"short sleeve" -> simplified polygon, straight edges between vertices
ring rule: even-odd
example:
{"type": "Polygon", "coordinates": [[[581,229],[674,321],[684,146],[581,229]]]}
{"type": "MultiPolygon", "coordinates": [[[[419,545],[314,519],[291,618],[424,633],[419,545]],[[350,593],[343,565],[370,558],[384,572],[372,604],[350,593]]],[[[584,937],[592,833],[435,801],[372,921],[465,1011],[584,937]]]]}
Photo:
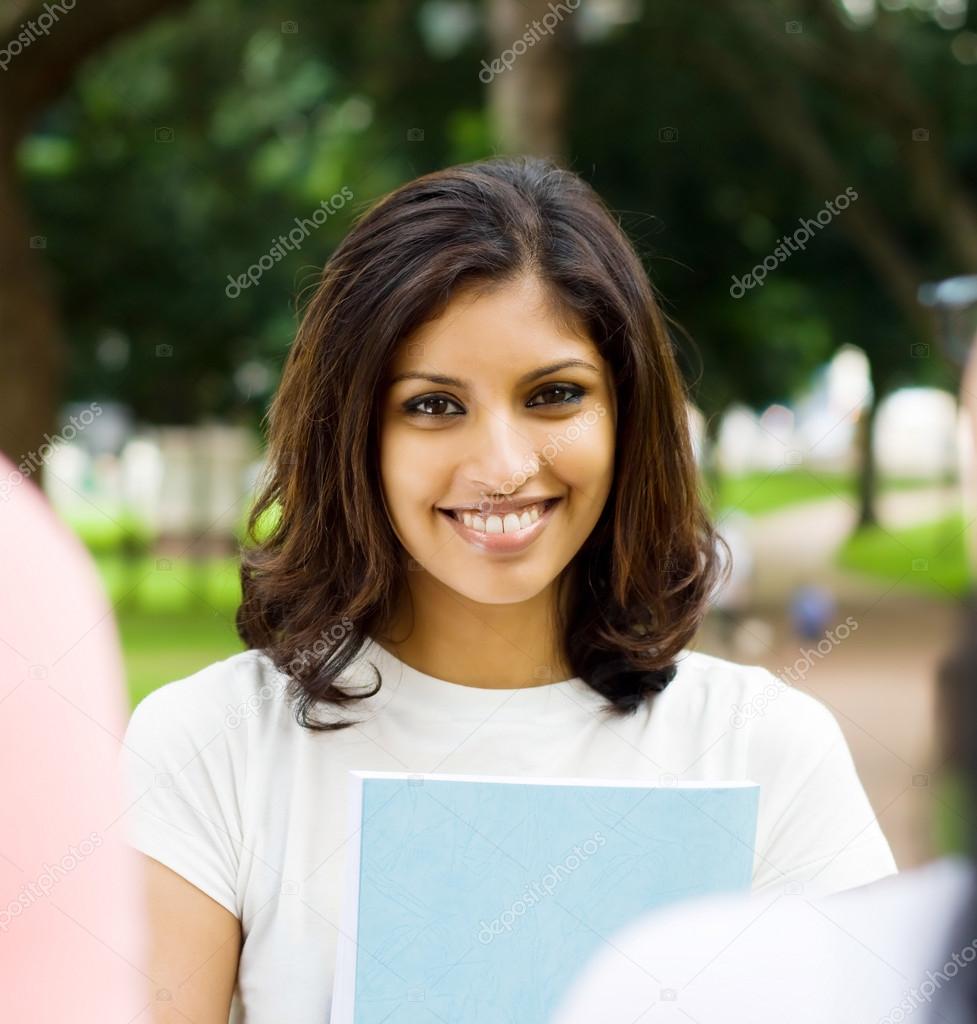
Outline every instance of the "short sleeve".
{"type": "Polygon", "coordinates": [[[821,702],[766,672],[766,692],[777,694],[766,703],[764,711],[748,723],[750,776],[774,781],[765,797],[762,791],[753,890],[757,892],[787,883],[800,883],[804,895],[825,895],[866,884],[898,872],[895,860],[860,779],[846,741],[834,715],[821,702]]]}
{"type": "Polygon", "coordinates": [[[168,684],[144,698],[131,715],[119,760],[129,806],[123,820],[128,844],[174,871],[238,917],[242,916],[237,884],[243,835],[240,793],[244,792],[242,747],[233,741],[233,732],[196,677],[168,684]]]}

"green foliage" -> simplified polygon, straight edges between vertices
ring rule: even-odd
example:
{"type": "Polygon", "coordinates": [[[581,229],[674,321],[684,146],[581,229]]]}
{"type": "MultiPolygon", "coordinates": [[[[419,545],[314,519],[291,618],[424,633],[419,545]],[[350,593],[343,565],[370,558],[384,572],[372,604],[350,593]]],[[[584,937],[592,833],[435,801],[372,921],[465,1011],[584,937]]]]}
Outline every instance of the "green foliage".
{"type": "MultiPolygon", "coordinates": [[[[324,4],[311,0],[199,0],[98,54],[24,142],[19,155],[38,232],[44,235],[71,346],[69,399],[118,398],[131,405],[137,417],[156,422],[195,422],[207,415],[257,424],[273,390],[303,296],[357,215],[390,189],[424,171],[497,153],[478,71],[489,47],[484,0],[380,0],[324,4]],[[270,253],[276,240],[345,186],[354,197],[237,296],[228,298],[229,282],[270,253]]],[[[709,416],[738,400],[757,408],[796,396],[814,369],[847,342],[868,352],[879,392],[907,383],[955,383],[939,359],[911,359],[912,331],[838,218],[739,300],[730,295],[731,282],[770,255],[779,240],[831,200],[777,150],[775,137],[795,127],[750,114],[780,92],[793,92],[847,178],[929,275],[955,271],[940,234],[908,195],[906,142],[892,134],[884,102],[871,112],[814,75],[756,28],[764,21],[777,29],[798,15],[792,2],[761,4],[643,4],[636,22],[588,35],[582,9],[560,27],[560,44],[569,50],[568,150],[571,166],[594,184],[635,241],[672,320],[676,346],[695,398],[709,416]],[[735,59],[765,88],[745,99],[716,76],[710,53],[735,59]]],[[[947,142],[939,151],[961,178],[974,177],[977,153],[970,128],[977,113],[977,94],[965,87],[972,70],[950,56],[955,33],[912,5],[880,14],[881,24],[850,31],[864,41],[884,34],[910,81],[940,111],[947,142]]],[[[811,48],[833,40],[827,22],[811,10],[795,43],[811,48]]]]}
{"type": "MultiPolygon", "coordinates": [[[[844,212],[770,273],[764,284],[736,299],[730,296],[732,281],[772,254],[778,241],[836,197],[816,187],[776,147],[776,139],[798,128],[770,112],[769,100],[795,90],[801,108],[850,185],[882,214],[884,221],[929,276],[962,271],[948,260],[943,240],[912,200],[905,170],[911,133],[892,138],[886,101],[877,101],[871,113],[846,91],[832,88],[790,56],[792,42],[811,53],[817,44],[837,49],[829,28],[813,9],[807,10],[802,31],[790,36],[784,26],[801,15],[795,2],[745,2],[733,4],[644,4],[640,20],[586,47],[574,65],[571,146],[578,165],[609,200],[640,245],[651,275],[677,321],[675,340],[698,403],[710,416],[735,400],[758,407],[792,398],[812,367],[849,342],[869,354],[879,393],[907,383],[953,386],[955,377],[938,359],[912,359],[911,342],[920,340],[840,222],[844,212]],[[747,99],[737,94],[714,69],[718,53],[759,84],[747,99]],[[774,33],[771,40],[756,29],[763,22],[774,33]]],[[[879,14],[884,24],[850,30],[864,38],[881,32],[899,56],[897,62],[924,97],[938,89],[941,102],[932,104],[932,129],[937,130],[936,110],[944,121],[955,166],[971,179],[977,166],[973,134],[965,125],[977,116],[977,95],[967,84],[973,70],[952,58],[949,47],[955,33],[938,26],[930,13],[908,9],[879,14]]]]}
{"type": "Polygon", "coordinates": [[[69,398],[98,396],[126,401],[144,421],[188,423],[207,415],[256,423],[264,411],[295,329],[296,305],[357,214],[396,185],[423,171],[484,154],[488,146],[474,41],[431,74],[417,23],[419,4],[325,5],[306,0],[260,4],[246,0],[199,0],[180,16],[160,19],[91,60],[63,101],[49,112],[18,153],[39,233],[44,235],[71,347],[69,398]],[[271,254],[277,241],[346,186],[354,196],[280,259],[271,254]],[[275,260],[255,284],[228,298],[230,282],[266,257],[275,260]],[[422,142],[407,139],[411,128],[423,130],[422,142]]]}

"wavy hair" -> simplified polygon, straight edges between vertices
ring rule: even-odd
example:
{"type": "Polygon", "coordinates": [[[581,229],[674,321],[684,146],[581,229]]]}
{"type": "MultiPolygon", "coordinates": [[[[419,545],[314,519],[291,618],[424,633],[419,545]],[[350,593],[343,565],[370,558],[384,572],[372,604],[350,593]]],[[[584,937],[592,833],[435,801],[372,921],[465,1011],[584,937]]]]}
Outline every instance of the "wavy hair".
{"type": "Polygon", "coordinates": [[[383,683],[378,669],[374,689],[357,693],[343,687],[340,677],[366,641],[383,634],[407,579],[408,559],[385,513],[379,474],[379,411],[383,376],[398,347],[421,325],[438,317],[463,289],[492,289],[530,274],[540,281],[554,311],[583,328],[612,368],[618,408],[613,485],[593,531],[557,580],[558,624],[567,662],[581,679],[608,699],[607,712],[627,715],[673,680],[676,657],[695,634],[728,564],[702,501],[689,428],[687,398],[665,319],[639,257],[604,202],[580,177],[546,159],[499,157],[449,168],[411,180],[364,211],[329,259],[304,312],[268,414],[268,462],[242,550],[238,632],[248,647],[262,650],[286,676],[298,723],[312,730],[341,729],[351,721],[318,721],[317,706],[339,708],[375,694],[383,683]]]}

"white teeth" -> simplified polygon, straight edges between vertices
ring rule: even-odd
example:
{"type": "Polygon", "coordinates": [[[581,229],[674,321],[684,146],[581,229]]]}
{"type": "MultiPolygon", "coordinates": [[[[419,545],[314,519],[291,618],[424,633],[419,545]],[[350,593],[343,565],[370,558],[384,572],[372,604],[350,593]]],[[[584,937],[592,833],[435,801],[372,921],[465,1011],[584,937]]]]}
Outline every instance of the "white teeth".
{"type": "Polygon", "coordinates": [[[539,519],[545,508],[542,502],[523,509],[520,513],[509,512],[503,516],[497,515],[490,515],[486,517],[464,510],[455,513],[456,517],[461,519],[465,526],[478,531],[496,534],[501,533],[511,533],[527,528],[539,519]]]}

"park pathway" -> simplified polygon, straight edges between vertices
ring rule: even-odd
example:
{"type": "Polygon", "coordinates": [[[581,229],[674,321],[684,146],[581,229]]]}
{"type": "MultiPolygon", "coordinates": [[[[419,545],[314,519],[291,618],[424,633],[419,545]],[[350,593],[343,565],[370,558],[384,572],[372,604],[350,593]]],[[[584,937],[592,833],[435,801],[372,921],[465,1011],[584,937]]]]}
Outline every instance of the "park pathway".
{"type": "MultiPolygon", "coordinates": [[[[857,520],[857,510],[855,504],[838,497],[795,505],[751,520],[746,531],[756,558],[756,574],[754,586],[754,603],[759,609],[779,605],[798,586],[805,583],[819,583],[827,586],[846,600],[866,600],[878,595],[880,583],[836,568],[833,563],[835,554],[851,533],[857,520]]],[[[954,488],[934,488],[889,493],[880,497],[878,505],[880,523],[884,528],[899,529],[940,519],[959,507],[959,492],[954,488]]]]}
{"type": "MultiPolygon", "coordinates": [[[[837,601],[836,624],[850,616],[857,627],[824,656],[811,658],[811,667],[795,684],[824,703],[834,712],[850,746],[860,775],[901,869],[921,863],[938,853],[933,837],[934,817],[943,805],[938,783],[945,777],[937,744],[935,675],[941,653],[952,643],[955,602],[844,571],[833,565],[834,556],[853,528],[857,510],[845,499],[833,498],[793,506],[752,519],[745,527],[754,554],[755,572],[751,613],[733,648],[722,642],[713,622],[704,628],[697,648],[781,673],[817,643],[794,635],[787,615],[790,596],[799,585],[815,583],[829,588],[837,601]]],[[[881,525],[895,529],[936,520],[958,508],[959,491],[935,488],[886,494],[879,503],[881,525]]]]}

